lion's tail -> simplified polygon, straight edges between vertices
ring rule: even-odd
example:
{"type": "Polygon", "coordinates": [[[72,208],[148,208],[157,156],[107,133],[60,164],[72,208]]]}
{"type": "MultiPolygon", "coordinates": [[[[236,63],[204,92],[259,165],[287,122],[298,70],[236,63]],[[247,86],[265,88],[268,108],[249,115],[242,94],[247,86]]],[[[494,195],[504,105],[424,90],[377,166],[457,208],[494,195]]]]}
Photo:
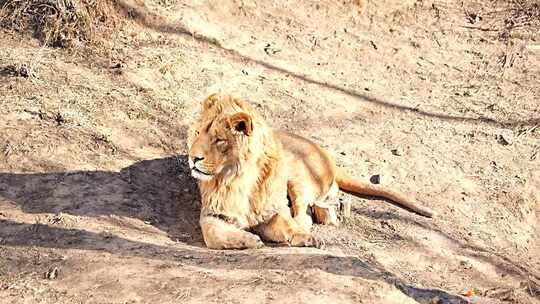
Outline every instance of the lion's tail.
{"type": "Polygon", "coordinates": [[[433,212],[426,208],[419,206],[415,203],[412,202],[400,193],[388,189],[384,189],[380,186],[375,185],[365,182],[363,182],[350,176],[341,170],[338,170],[336,177],[336,181],[340,189],[354,195],[361,195],[381,197],[390,200],[398,206],[423,216],[431,218],[433,216],[433,212]]]}

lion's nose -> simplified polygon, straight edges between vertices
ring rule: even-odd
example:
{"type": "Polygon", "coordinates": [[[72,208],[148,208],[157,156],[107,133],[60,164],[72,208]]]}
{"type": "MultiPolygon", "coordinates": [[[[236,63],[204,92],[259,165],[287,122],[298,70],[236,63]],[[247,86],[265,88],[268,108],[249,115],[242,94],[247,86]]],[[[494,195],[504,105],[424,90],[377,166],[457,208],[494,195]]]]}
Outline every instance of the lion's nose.
{"type": "Polygon", "coordinates": [[[196,163],[200,161],[204,160],[204,157],[189,157],[188,160],[189,166],[192,170],[194,168],[196,163]]]}

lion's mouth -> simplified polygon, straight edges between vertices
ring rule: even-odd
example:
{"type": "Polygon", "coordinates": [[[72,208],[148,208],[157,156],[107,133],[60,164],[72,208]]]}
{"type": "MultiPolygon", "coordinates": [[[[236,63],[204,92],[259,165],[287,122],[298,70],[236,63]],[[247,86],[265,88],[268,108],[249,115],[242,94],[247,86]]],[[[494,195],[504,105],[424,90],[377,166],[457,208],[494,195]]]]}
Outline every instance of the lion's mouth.
{"type": "Polygon", "coordinates": [[[201,170],[195,167],[194,166],[191,170],[191,175],[196,178],[198,179],[205,180],[211,179],[213,176],[213,174],[208,173],[201,170]]]}
{"type": "Polygon", "coordinates": [[[198,173],[205,175],[211,176],[212,174],[205,172],[195,167],[193,168],[192,169],[192,170],[197,172],[198,173]]]}

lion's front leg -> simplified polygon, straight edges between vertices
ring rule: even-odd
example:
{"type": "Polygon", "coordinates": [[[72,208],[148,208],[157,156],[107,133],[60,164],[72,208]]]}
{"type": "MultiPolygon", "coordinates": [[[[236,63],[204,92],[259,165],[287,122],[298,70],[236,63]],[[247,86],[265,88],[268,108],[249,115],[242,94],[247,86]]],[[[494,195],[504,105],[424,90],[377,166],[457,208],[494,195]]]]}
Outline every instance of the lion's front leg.
{"type": "Polygon", "coordinates": [[[276,213],[268,222],[261,224],[254,229],[265,240],[300,247],[319,247],[320,245],[319,241],[312,235],[297,223],[297,221],[291,217],[289,210],[276,213]]]}
{"type": "Polygon", "coordinates": [[[238,249],[259,248],[264,246],[259,236],[240,229],[233,225],[228,223],[221,219],[213,216],[204,216],[200,218],[200,223],[204,240],[208,248],[215,249],[238,249]]]}

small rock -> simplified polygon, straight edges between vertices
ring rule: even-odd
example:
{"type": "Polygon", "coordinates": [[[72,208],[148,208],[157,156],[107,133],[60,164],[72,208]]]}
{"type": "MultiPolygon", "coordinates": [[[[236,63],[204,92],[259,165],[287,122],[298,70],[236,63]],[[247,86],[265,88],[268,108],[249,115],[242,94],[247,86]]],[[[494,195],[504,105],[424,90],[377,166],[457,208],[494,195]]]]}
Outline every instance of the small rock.
{"type": "Polygon", "coordinates": [[[63,113],[58,112],[54,115],[54,119],[57,124],[57,125],[61,125],[67,122],[69,122],[68,121],[64,115],[61,114],[63,113]]]}
{"type": "Polygon", "coordinates": [[[58,277],[59,271],[60,270],[56,267],[54,267],[50,269],[45,273],[45,278],[50,280],[54,280],[58,277]]]}
{"type": "Polygon", "coordinates": [[[394,148],[396,149],[392,149],[391,152],[393,155],[397,156],[401,156],[403,155],[403,151],[399,148],[394,148]]]}
{"type": "Polygon", "coordinates": [[[105,239],[109,240],[114,238],[114,234],[108,231],[103,231],[99,233],[100,236],[104,239],[105,239]]]}
{"type": "Polygon", "coordinates": [[[25,78],[34,77],[36,77],[36,74],[32,69],[25,65],[24,65],[20,67],[19,71],[19,75],[25,78]]]}
{"type": "Polygon", "coordinates": [[[111,66],[112,69],[122,69],[126,68],[126,65],[123,63],[119,62],[111,66]]]}
{"type": "Polygon", "coordinates": [[[501,134],[502,135],[498,135],[497,138],[498,143],[504,146],[510,145],[511,144],[511,140],[510,142],[509,137],[505,136],[504,136],[501,134]]]}
{"type": "Polygon", "coordinates": [[[395,231],[395,228],[388,222],[384,220],[380,220],[382,221],[380,223],[382,228],[387,228],[393,231],[395,231]]]}
{"type": "Polygon", "coordinates": [[[111,70],[112,68],[114,74],[120,75],[124,73],[126,69],[127,66],[125,64],[121,63],[117,63],[112,66],[111,65],[111,70]]]}
{"type": "Polygon", "coordinates": [[[373,184],[380,184],[381,178],[380,174],[377,174],[372,176],[371,175],[370,182],[373,184]]]}
{"type": "Polygon", "coordinates": [[[270,43],[267,43],[265,47],[264,48],[265,53],[269,54],[267,55],[272,55],[277,53],[281,51],[282,50],[280,50],[276,48],[272,47],[270,43]]]}
{"type": "Polygon", "coordinates": [[[472,264],[470,262],[466,261],[461,261],[460,264],[463,268],[464,269],[470,269],[472,268],[472,264]]]}

